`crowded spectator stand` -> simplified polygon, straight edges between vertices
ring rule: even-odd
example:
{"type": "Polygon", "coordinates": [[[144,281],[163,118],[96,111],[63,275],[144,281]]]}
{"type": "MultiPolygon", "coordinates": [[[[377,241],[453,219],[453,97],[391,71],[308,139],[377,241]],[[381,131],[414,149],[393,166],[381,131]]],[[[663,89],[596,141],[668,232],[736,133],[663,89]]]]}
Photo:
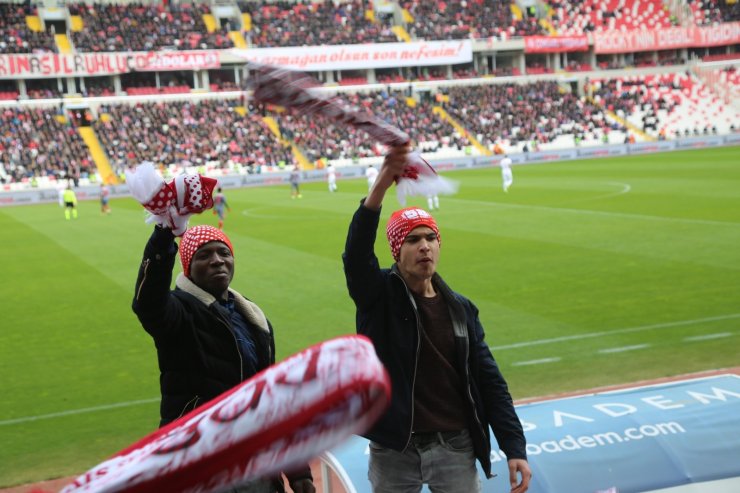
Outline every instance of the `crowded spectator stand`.
{"type": "Polygon", "coordinates": [[[306,170],[326,165],[347,166],[378,163],[385,150],[357,130],[289,115],[279,107],[253,104],[246,88],[248,62],[270,62],[311,73],[348,105],[366,110],[405,130],[429,160],[651,141],[701,135],[725,135],[736,131],[738,17],[738,7],[719,1],[658,3],[646,0],[612,0],[608,11],[591,2],[552,1],[527,11],[506,2],[352,2],[239,2],[235,4],[158,4],[74,3],[54,8],[1,3],[0,110],[4,111],[1,178],[4,191],[103,181],[115,183],[132,164],[150,159],[171,175],[186,170],[243,175],[279,172],[296,165],[306,170]]]}

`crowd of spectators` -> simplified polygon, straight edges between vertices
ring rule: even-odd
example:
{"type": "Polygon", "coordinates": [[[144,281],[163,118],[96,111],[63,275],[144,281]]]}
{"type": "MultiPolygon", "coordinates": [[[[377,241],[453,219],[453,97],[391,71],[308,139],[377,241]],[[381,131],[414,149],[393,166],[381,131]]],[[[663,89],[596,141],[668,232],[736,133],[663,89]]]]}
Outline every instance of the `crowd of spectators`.
{"type": "Polygon", "coordinates": [[[366,1],[360,0],[351,0],[336,4],[332,1],[314,2],[307,0],[298,1],[256,2],[238,2],[239,9],[251,17],[251,29],[245,32],[246,40],[257,48],[292,46],[338,45],[348,44],[395,42],[400,41],[391,29],[392,25],[392,18],[379,14],[375,16],[375,23],[365,18],[366,1]]]}
{"type": "Polygon", "coordinates": [[[641,76],[633,76],[617,79],[594,80],[591,85],[594,99],[627,120],[646,134],[659,138],[670,138],[693,135],[704,135],[733,132],[734,123],[740,121],[740,112],[731,103],[733,96],[739,94],[740,80],[732,80],[732,69],[726,70],[703,70],[696,74],[689,73],[661,74],[641,76]]]}
{"type": "MultiPolygon", "coordinates": [[[[226,19],[209,34],[202,15],[212,13],[207,3],[180,3],[144,4],[134,3],[74,3],[66,5],[71,15],[80,16],[83,22],[82,31],[70,31],[73,50],[81,52],[145,51],[156,50],[227,49],[235,46],[227,32],[241,28],[239,21],[226,19]]],[[[241,12],[250,16],[251,24],[242,31],[251,47],[307,46],[394,42],[400,41],[392,28],[397,24],[392,13],[375,11],[371,17],[365,14],[373,5],[365,0],[348,0],[340,2],[303,0],[249,1],[241,0],[237,4],[241,12]]],[[[412,39],[436,40],[473,39],[508,39],[512,37],[548,34],[540,25],[537,16],[524,14],[518,19],[513,15],[510,0],[400,0],[399,4],[414,20],[405,26],[412,39]]],[[[659,0],[610,0],[606,3],[593,0],[547,0],[549,21],[560,34],[578,34],[609,29],[627,29],[668,27],[679,22],[659,0]]],[[[0,3],[0,53],[58,52],[52,31],[31,31],[26,22],[26,15],[36,15],[36,9],[28,4],[0,3]]],[[[740,3],[721,0],[688,0],[696,24],[740,21],[740,3]]]]}
{"type": "Polygon", "coordinates": [[[689,136],[693,129],[693,134],[708,133],[717,133],[717,127],[700,122],[699,114],[694,118],[672,117],[675,111],[680,109],[684,99],[679,93],[690,92],[694,82],[689,75],[681,77],[670,75],[597,80],[592,82],[592,93],[595,100],[620,117],[631,122],[635,127],[649,135],[663,139],[670,137],[689,136]],[[676,125],[671,125],[670,118],[680,118],[683,131],[670,136],[676,131],[676,125]]]}
{"type": "MultiPolygon", "coordinates": [[[[679,101],[661,96],[653,98],[644,78],[638,77],[631,79],[606,79],[592,81],[592,97],[606,108],[621,117],[626,118],[637,110],[647,113],[651,117],[655,116],[658,110],[664,110],[670,113],[679,101]]],[[[651,78],[651,87],[655,87],[678,88],[673,80],[667,77],[651,78]]]]}
{"type": "Polygon", "coordinates": [[[77,180],[91,171],[94,166],[87,147],[75,129],[55,108],[5,108],[1,110],[0,125],[0,181],[5,182],[30,182],[41,177],[52,177],[56,180],[67,179],[77,180]]]}
{"type": "Polygon", "coordinates": [[[514,19],[511,10],[511,1],[507,0],[409,0],[401,3],[414,19],[413,24],[407,27],[411,37],[416,39],[435,40],[475,39],[490,38],[506,39],[516,36],[538,35],[544,33],[534,17],[525,17],[521,20],[514,19]]]}
{"type": "MultiPolygon", "coordinates": [[[[343,105],[361,112],[366,112],[407,132],[415,146],[425,152],[435,152],[441,148],[450,147],[460,149],[470,144],[464,137],[457,135],[453,127],[432,113],[433,104],[427,100],[415,101],[415,106],[411,107],[406,102],[406,92],[381,90],[369,93],[345,95],[337,98],[343,105]]],[[[362,158],[382,156],[385,151],[384,146],[376,144],[365,132],[344,126],[330,120],[315,116],[307,117],[280,114],[276,116],[282,135],[295,143],[313,163],[321,159],[355,161],[362,158]]]]}
{"type": "MultiPolygon", "coordinates": [[[[555,81],[458,86],[417,91],[412,87],[336,95],[345,105],[369,113],[407,132],[415,146],[427,154],[464,155],[477,143],[496,153],[498,148],[513,151],[560,145],[564,142],[609,142],[608,135],[615,130],[617,137],[628,132],[622,124],[625,120],[649,135],[672,138],[674,132],[715,133],[721,122],[707,120],[709,112],[694,122],[683,106],[698,97],[708,97],[705,86],[689,73],[591,80],[586,89],[590,97],[580,97],[555,81]],[[434,110],[440,106],[453,120],[453,124],[434,110]],[[671,127],[669,136],[665,131],[678,114],[683,121],[671,127]]],[[[206,166],[239,171],[255,172],[294,165],[293,145],[312,163],[334,161],[339,165],[382,156],[386,150],[363,132],[317,117],[294,116],[270,107],[254,107],[239,99],[119,104],[99,107],[97,120],[87,114],[68,120],[76,124],[91,124],[116,171],[147,161],[181,168],[206,166]],[[275,137],[262,117],[269,116],[275,119],[282,139],[275,137]]],[[[5,179],[14,181],[47,175],[62,176],[89,171],[91,160],[73,125],[60,123],[58,114],[52,110],[6,109],[2,116],[0,148],[5,179]]],[[[737,87],[740,81],[733,69],[721,73],[722,82],[737,87]]],[[[700,109],[687,111],[701,114],[700,109]]]]}
{"type": "Polygon", "coordinates": [[[28,4],[6,3],[0,3],[0,54],[23,54],[43,52],[57,52],[55,41],[51,35],[44,31],[33,31],[29,29],[26,20],[26,15],[35,15],[36,9],[28,4]]]}
{"type": "Polygon", "coordinates": [[[725,0],[688,0],[689,5],[693,13],[694,22],[699,25],[709,25],[718,23],[735,22],[740,21],[740,2],[725,0]]]}
{"type": "Polygon", "coordinates": [[[620,126],[608,122],[600,108],[570,92],[564,92],[556,82],[540,81],[528,84],[502,84],[479,86],[452,87],[447,90],[448,101],[442,104],[448,113],[459,121],[484,145],[491,149],[498,145],[516,146],[521,143],[535,141],[541,144],[546,144],[565,134],[578,135],[582,138],[594,138],[612,130],[621,130],[620,126]]]}
{"type": "Polygon", "coordinates": [[[211,12],[207,4],[170,3],[166,7],[161,4],[143,4],[80,3],[67,5],[71,14],[82,17],[84,28],[81,32],[72,32],[72,41],[76,50],[82,52],[114,52],[163,50],[226,49],[234,46],[226,31],[222,28],[212,33],[208,33],[202,16],[211,12]]]}
{"type": "Polygon", "coordinates": [[[606,1],[596,0],[546,0],[553,13],[548,18],[559,34],[571,35],[608,30],[643,29],[653,29],[670,27],[678,23],[678,19],[669,12],[662,0],[610,0],[606,1]]]}
{"type": "Polygon", "coordinates": [[[123,104],[100,107],[100,112],[106,116],[97,120],[93,125],[113,167],[118,170],[137,165],[143,161],[186,167],[218,163],[218,167],[231,168],[238,165],[256,173],[264,166],[276,166],[294,163],[291,150],[281,145],[262,121],[259,113],[253,108],[243,115],[237,108],[238,100],[208,100],[199,102],[138,103],[133,105],[123,104]]]}

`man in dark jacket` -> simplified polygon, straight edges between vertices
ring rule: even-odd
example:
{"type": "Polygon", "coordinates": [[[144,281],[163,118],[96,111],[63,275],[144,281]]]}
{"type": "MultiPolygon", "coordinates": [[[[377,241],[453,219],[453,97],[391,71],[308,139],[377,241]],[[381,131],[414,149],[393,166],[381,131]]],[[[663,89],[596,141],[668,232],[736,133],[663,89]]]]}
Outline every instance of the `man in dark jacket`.
{"type": "MultiPolygon", "coordinates": [[[[178,248],[171,230],[157,226],[146,245],[136,285],[133,309],[145,330],[153,337],[156,346],[160,371],[161,404],[160,409],[160,426],[164,426],[253,376],[275,362],[273,328],[258,306],[229,287],[234,273],[233,248],[229,239],[221,230],[208,226],[196,226],[186,231],[179,244],[183,273],[177,277],[175,290],[170,290],[172,273],[178,248]]],[[[295,473],[287,476],[294,493],[315,493],[310,468],[306,466],[295,473]]],[[[269,493],[285,491],[282,479],[255,481],[237,489],[237,493],[269,493]]]]}
{"type": "Polygon", "coordinates": [[[374,248],[381,207],[386,191],[402,173],[406,162],[407,148],[395,148],[388,155],[373,188],[354,215],[348,233],[343,260],[348,289],[357,309],[357,332],[370,338],[392,381],[392,401],[388,410],[365,436],[370,440],[369,478],[375,493],[418,491],[424,483],[433,491],[465,493],[481,491],[475,462],[477,457],[487,477],[491,477],[489,425],[507,458],[512,493],[525,493],[532,474],[526,458],[526,441],[506,383],[487,345],[475,305],[468,299],[450,289],[436,272],[441,240],[436,222],[428,212],[412,207],[395,212],[388,222],[387,235],[395,262],[391,269],[381,269],[374,248]]]}

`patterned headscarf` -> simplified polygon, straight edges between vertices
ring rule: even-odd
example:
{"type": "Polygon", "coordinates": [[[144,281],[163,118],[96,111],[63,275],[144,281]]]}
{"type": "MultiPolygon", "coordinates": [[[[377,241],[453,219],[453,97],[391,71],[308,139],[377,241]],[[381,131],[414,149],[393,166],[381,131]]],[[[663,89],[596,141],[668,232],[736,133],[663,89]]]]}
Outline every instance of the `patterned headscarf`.
{"type": "Polygon", "coordinates": [[[182,237],[179,245],[180,255],[183,271],[186,277],[190,277],[190,264],[193,256],[200,247],[205,244],[214,241],[218,241],[227,245],[231,252],[232,256],[234,255],[233,247],[228,237],[219,229],[212,226],[204,225],[199,225],[187,230],[182,237]]]}
{"type": "Polygon", "coordinates": [[[420,208],[414,207],[409,207],[397,211],[392,214],[387,224],[386,233],[394,260],[398,261],[400,254],[401,246],[409,233],[418,226],[427,226],[435,232],[438,241],[441,246],[441,238],[437,224],[433,217],[426,211],[420,208]]]}

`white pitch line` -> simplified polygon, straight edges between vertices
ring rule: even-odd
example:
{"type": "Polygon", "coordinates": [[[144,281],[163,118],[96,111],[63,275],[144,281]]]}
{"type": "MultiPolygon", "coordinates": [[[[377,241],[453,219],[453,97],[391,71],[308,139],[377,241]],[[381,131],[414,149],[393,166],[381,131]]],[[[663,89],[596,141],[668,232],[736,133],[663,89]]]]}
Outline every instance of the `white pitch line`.
{"type": "Polygon", "coordinates": [[[687,337],[683,339],[686,342],[692,342],[710,340],[728,337],[734,335],[730,332],[724,332],[722,333],[708,334],[706,335],[687,337]]]}
{"type": "Polygon", "coordinates": [[[31,416],[13,419],[0,421],[0,426],[24,423],[34,421],[66,416],[82,414],[100,411],[151,403],[158,402],[161,398],[153,398],[151,399],[137,400],[85,408],[65,411],[43,415],[35,416],[31,416]]]}
{"type": "MultiPolygon", "coordinates": [[[[698,323],[740,318],[740,313],[721,316],[659,324],[615,330],[608,332],[599,332],[548,339],[544,339],[501,346],[490,347],[494,350],[503,350],[562,342],[579,339],[600,337],[614,334],[673,327],[698,323]]],[[[157,402],[161,398],[153,398],[141,400],[131,401],[53,413],[44,415],[24,417],[0,421],[0,426],[24,423],[34,421],[88,413],[157,402]]],[[[521,366],[550,363],[560,361],[558,357],[512,363],[512,366],[521,366]]],[[[683,340],[702,340],[730,336],[732,333],[719,333],[706,336],[700,336],[683,340]]],[[[609,350],[601,350],[605,352],[609,350]]]]}
{"type": "Polygon", "coordinates": [[[599,200],[628,193],[631,191],[631,185],[626,183],[618,182],[606,182],[607,184],[620,186],[623,188],[616,192],[612,192],[597,196],[593,197],[586,198],[567,201],[566,204],[570,204],[588,202],[599,200]]]}
{"type": "Polygon", "coordinates": [[[490,349],[497,351],[527,347],[578,340],[588,338],[595,338],[620,334],[638,332],[650,330],[669,328],[680,326],[692,325],[702,323],[733,319],[740,318],[740,313],[732,314],[689,320],[679,321],[657,324],[605,331],[581,334],[529,341],[498,346],[490,346],[490,349]]]}
{"type": "Polygon", "coordinates": [[[561,361],[561,357],[551,357],[549,358],[545,358],[533,360],[524,361],[512,363],[512,366],[525,366],[543,364],[561,361]]]}
{"type": "Polygon", "coordinates": [[[474,204],[483,206],[498,207],[517,209],[527,209],[559,212],[586,215],[613,217],[636,220],[645,220],[667,222],[689,224],[695,224],[730,227],[740,227],[740,223],[736,222],[707,220],[638,214],[634,214],[586,209],[578,209],[559,207],[542,206],[521,204],[513,204],[500,202],[462,199],[456,198],[448,198],[447,200],[474,204]]]}
{"type": "Polygon", "coordinates": [[[625,346],[619,347],[609,348],[598,350],[598,353],[603,354],[608,354],[624,352],[636,350],[643,349],[650,347],[650,344],[639,344],[637,345],[625,346]]]}

